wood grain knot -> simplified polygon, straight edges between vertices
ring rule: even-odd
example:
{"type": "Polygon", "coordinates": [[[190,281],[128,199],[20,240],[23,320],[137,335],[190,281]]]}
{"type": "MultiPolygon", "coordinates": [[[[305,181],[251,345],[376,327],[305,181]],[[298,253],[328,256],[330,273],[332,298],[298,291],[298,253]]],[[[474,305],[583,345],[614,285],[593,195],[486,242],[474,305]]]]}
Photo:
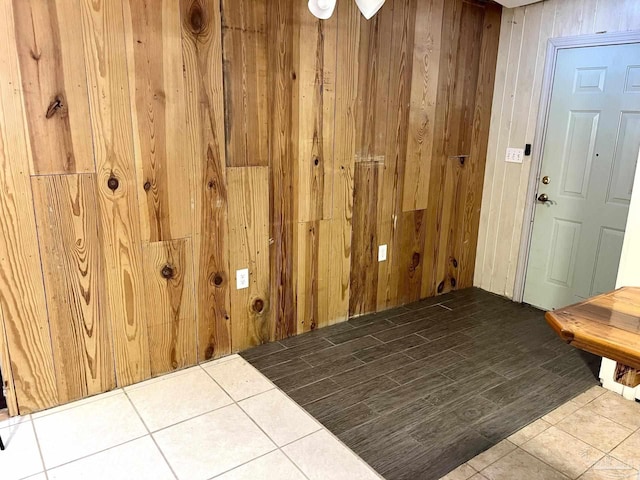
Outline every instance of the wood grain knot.
{"type": "Polygon", "coordinates": [[[437,292],[439,293],[443,293],[442,292],[444,288],[444,281],[443,281],[441,282],[440,282],[437,288],[437,292]]]}
{"type": "Polygon", "coordinates": [[[220,287],[222,284],[224,280],[222,275],[218,273],[216,273],[213,277],[213,283],[216,287],[220,287]]]}
{"type": "Polygon", "coordinates": [[[215,349],[213,345],[208,345],[205,351],[205,359],[209,360],[209,359],[213,358],[215,349]]]}
{"type": "Polygon", "coordinates": [[[214,189],[216,184],[215,183],[213,180],[210,180],[207,184],[208,189],[214,189]]]}
{"type": "Polygon", "coordinates": [[[455,288],[457,283],[456,279],[452,277],[450,280],[451,287],[455,288]]]}
{"type": "Polygon", "coordinates": [[[414,252],[412,256],[412,260],[411,265],[412,270],[415,270],[418,266],[420,263],[420,255],[418,252],[414,252]]]}
{"type": "Polygon", "coordinates": [[[454,268],[457,268],[458,267],[458,263],[457,259],[453,258],[452,260],[452,264],[454,268]]]}
{"type": "Polygon", "coordinates": [[[62,99],[58,96],[56,96],[52,102],[50,104],[46,112],[45,117],[48,119],[52,118],[56,113],[57,111],[63,107],[63,104],[62,99]]]}
{"type": "Polygon", "coordinates": [[[296,80],[297,79],[297,75],[295,71],[293,71],[292,70],[291,75],[292,80],[296,80]]]}
{"type": "Polygon", "coordinates": [[[317,157],[315,157],[314,160],[314,165],[317,166],[319,165],[320,161],[321,160],[317,157]]]}
{"type": "Polygon", "coordinates": [[[257,313],[261,313],[263,311],[264,307],[264,302],[262,299],[258,298],[256,299],[255,299],[252,305],[253,310],[257,313]]]}
{"type": "Polygon", "coordinates": [[[203,11],[199,1],[194,1],[191,5],[188,16],[189,20],[189,25],[192,32],[197,34],[203,31],[206,23],[204,11],[203,11]]]}
{"type": "Polygon", "coordinates": [[[119,181],[116,177],[112,176],[111,175],[107,181],[107,185],[110,190],[114,191],[118,189],[119,185],[119,181]]]}
{"type": "Polygon", "coordinates": [[[151,183],[150,181],[146,181],[143,186],[143,188],[147,193],[151,188],[151,183]]]}
{"type": "Polygon", "coordinates": [[[166,279],[172,279],[175,273],[175,270],[173,266],[169,264],[165,264],[162,268],[160,272],[162,277],[166,279]]]}

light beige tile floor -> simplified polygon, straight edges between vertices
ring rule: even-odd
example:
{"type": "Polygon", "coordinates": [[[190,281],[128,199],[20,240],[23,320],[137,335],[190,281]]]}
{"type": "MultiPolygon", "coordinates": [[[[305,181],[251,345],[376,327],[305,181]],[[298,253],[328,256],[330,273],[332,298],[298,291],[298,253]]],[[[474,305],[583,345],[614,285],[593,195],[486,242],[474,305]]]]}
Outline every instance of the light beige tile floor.
{"type": "Polygon", "coordinates": [[[569,479],[592,480],[640,480],[640,403],[627,400],[600,387],[595,387],[563,405],[446,475],[442,480],[508,480],[515,479],[538,480],[565,480],[569,479]]]}
{"type": "Polygon", "coordinates": [[[0,480],[130,480],[219,480],[269,479],[294,480],[317,479],[373,480],[380,478],[370,467],[254,368],[236,354],[223,359],[36,414],[0,421],[0,433],[8,449],[0,453],[0,480]]]}

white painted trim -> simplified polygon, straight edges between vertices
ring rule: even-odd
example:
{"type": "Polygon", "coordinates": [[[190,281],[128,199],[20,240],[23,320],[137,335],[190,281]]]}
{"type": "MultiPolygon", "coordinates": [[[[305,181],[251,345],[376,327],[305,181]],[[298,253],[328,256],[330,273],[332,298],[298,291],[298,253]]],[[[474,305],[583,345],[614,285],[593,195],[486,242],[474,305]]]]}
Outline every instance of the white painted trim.
{"type": "Polygon", "coordinates": [[[535,206],[535,197],[539,180],[542,163],[543,149],[547,127],[548,116],[551,100],[551,91],[553,83],[558,52],[562,49],[640,43],[640,30],[633,31],[596,34],[553,38],[548,40],[541,96],[532,153],[530,175],[528,184],[521,238],[514,287],[513,301],[522,302],[524,297],[525,281],[530,247],[535,206]]]}

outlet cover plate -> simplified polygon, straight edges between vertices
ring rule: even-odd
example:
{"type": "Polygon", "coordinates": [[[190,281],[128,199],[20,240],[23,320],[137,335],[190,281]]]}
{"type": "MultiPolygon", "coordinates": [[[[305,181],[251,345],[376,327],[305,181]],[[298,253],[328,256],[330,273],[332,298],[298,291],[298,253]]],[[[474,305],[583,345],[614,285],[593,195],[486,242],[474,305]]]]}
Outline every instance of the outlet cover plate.
{"type": "Polygon", "coordinates": [[[523,164],[524,149],[518,148],[507,148],[506,153],[505,161],[511,163],[516,163],[523,164]]]}
{"type": "Polygon", "coordinates": [[[379,245],[378,257],[378,261],[380,262],[388,260],[387,259],[387,246],[386,244],[384,245],[379,245]]]}
{"type": "Polygon", "coordinates": [[[240,269],[236,271],[236,282],[237,288],[238,290],[248,288],[249,286],[249,270],[250,269],[246,268],[244,269],[240,269]]]}

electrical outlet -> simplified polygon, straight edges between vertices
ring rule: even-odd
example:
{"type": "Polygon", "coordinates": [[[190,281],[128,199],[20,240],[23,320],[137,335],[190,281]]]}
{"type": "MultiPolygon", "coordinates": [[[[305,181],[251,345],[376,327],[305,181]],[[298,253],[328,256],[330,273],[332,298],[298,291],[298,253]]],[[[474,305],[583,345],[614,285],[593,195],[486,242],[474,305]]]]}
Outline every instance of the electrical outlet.
{"type": "Polygon", "coordinates": [[[518,163],[523,164],[524,149],[518,148],[507,148],[506,153],[505,161],[511,163],[518,163]]]}
{"type": "Polygon", "coordinates": [[[380,245],[379,247],[378,256],[378,260],[379,262],[386,261],[387,259],[387,246],[386,244],[384,245],[380,245]]]}
{"type": "Polygon", "coordinates": [[[248,288],[249,286],[249,270],[250,269],[246,268],[245,269],[241,269],[236,271],[236,282],[237,288],[238,290],[248,288]]]}

